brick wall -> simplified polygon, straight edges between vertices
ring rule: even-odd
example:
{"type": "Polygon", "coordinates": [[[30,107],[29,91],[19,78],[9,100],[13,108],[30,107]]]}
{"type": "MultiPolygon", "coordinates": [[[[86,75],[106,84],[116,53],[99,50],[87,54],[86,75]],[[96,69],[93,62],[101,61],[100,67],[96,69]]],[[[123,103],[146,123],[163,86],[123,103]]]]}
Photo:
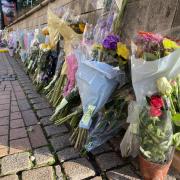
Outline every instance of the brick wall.
{"type": "Polygon", "coordinates": [[[123,29],[122,27],[121,34],[123,34],[128,39],[133,37],[136,31],[141,30],[156,32],[166,35],[180,38],[180,0],[129,0],[129,2],[126,8],[122,24],[123,29]]]}
{"type": "MultiPolygon", "coordinates": [[[[180,39],[180,0],[129,0],[127,7],[126,7],[122,23],[122,27],[119,31],[122,36],[123,37],[128,40],[133,37],[136,31],[142,30],[158,32],[168,36],[177,37],[180,39]]],[[[47,23],[47,9],[49,5],[52,8],[64,6],[68,8],[68,7],[73,9],[87,18],[89,22],[94,23],[96,22],[97,18],[101,12],[101,10],[94,9],[93,5],[91,0],[56,0],[56,1],[43,8],[25,19],[11,26],[15,29],[19,28],[22,29],[26,28],[27,29],[33,29],[39,26],[47,23]]],[[[100,3],[104,0],[97,0],[96,3],[100,3]]]]}

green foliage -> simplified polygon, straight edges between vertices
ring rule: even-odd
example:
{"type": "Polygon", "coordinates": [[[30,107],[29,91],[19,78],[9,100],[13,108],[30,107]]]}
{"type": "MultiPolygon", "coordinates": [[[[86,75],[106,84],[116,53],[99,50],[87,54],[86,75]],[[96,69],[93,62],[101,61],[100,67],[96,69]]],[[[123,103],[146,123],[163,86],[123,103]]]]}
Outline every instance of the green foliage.
{"type": "Polygon", "coordinates": [[[173,144],[175,145],[176,149],[180,151],[180,132],[175,134],[174,133],[173,140],[173,144]]]}
{"type": "Polygon", "coordinates": [[[165,114],[162,119],[155,117],[156,118],[149,117],[148,110],[149,109],[146,109],[141,113],[140,118],[140,150],[147,160],[148,160],[155,163],[162,163],[166,162],[168,158],[169,152],[171,150],[170,146],[172,145],[172,141],[173,133],[172,128],[171,121],[168,116],[168,112],[164,112],[165,114]]]}

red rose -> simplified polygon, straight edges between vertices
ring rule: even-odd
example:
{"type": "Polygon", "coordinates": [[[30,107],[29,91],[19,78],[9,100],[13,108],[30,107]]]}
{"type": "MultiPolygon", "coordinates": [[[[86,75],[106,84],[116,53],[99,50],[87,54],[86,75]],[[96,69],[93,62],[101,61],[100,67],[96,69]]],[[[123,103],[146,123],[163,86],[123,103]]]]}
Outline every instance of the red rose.
{"type": "Polygon", "coordinates": [[[153,106],[151,106],[150,111],[150,116],[154,117],[158,117],[161,116],[162,112],[161,109],[157,108],[153,106]]]}
{"type": "Polygon", "coordinates": [[[162,108],[164,103],[163,104],[163,100],[161,96],[155,95],[153,96],[151,96],[150,103],[151,106],[161,109],[159,108],[162,108]]]}

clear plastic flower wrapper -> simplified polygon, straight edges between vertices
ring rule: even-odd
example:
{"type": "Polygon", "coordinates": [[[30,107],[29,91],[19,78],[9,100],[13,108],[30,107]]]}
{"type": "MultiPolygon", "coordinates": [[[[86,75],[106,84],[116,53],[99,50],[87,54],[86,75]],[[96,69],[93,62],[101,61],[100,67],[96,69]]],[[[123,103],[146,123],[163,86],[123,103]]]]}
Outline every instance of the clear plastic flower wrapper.
{"type": "MultiPolygon", "coordinates": [[[[135,157],[138,153],[137,149],[138,145],[137,139],[138,135],[137,129],[140,111],[142,107],[146,102],[146,96],[151,95],[158,92],[157,83],[158,79],[164,76],[170,79],[176,76],[180,71],[180,50],[179,45],[175,42],[169,39],[165,38],[160,35],[155,34],[146,32],[139,32],[137,36],[132,43],[131,70],[132,78],[132,82],[136,98],[136,101],[131,108],[134,109],[129,112],[127,122],[130,124],[122,141],[120,146],[121,150],[122,156],[126,157],[131,155],[135,157]],[[136,144],[132,143],[136,141],[136,144]]],[[[168,90],[164,85],[164,89],[168,90]]]]}
{"type": "Polygon", "coordinates": [[[72,19],[68,16],[71,14],[67,10],[65,14],[64,14],[62,18],[60,18],[54,13],[52,9],[49,8],[48,11],[48,25],[49,35],[50,39],[51,47],[55,47],[58,41],[59,35],[62,35],[64,39],[64,49],[67,56],[71,51],[72,50],[71,48],[74,43],[80,42],[82,38],[82,34],[84,29],[84,23],[74,22],[70,22],[72,21],[68,18],[72,19]],[[82,25],[82,29],[81,27],[82,25]]]}
{"type": "Polygon", "coordinates": [[[130,88],[128,84],[126,84],[122,86],[120,84],[119,88],[116,88],[116,89],[108,100],[103,108],[97,113],[92,117],[93,121],[90,129],[88,135],[87,140],[85,146],[86,151],[92,151],[119,133],[123,125],[126,124],[127,110],[128,105],[129,101],[131,98],[130,94],[132,89],[130,88]]]}
{"type": "Polygon", "coordinates": [[[84,114],[80,122],[79,127],[87,129],[89,129],[91,125],[92,121],[91,117],[102,108],[118,84],[118,83],[122,83],[122,85],[125,81],[125,73],[107,64],[101,62],[95,61],[88,61],[85,56],[80,50],[76,50],[75,53],[78,60],[78,70],[76,76],[77,84],[81,98],[83,109],[84,114]]]}
{"type": "Polygon", "coordinates": [[[160,77],[162,78],[157,79],[157,86],[159,93],[160,93],[165,96],[166,96],[169,101],[170,109],[172,117],[172,122],[174,125],[174,143],[175,145],[177,150],[180,150],[180,74],[177,74],[176,76],[169,80],[165,77],[160,77]]]}
{"type": "Polygon", "coordinates": [[[139,115],[139,127],[140,147],[140,151],[143,156],[148,160],[155,163],[162,164],[166,163],[170,161],[173,149],[172,143],[173,137],[173,132],[171,120],[171,114],[167,103],[165,99],[161,96],[157,94],[158,95],[152,95],[151,97],[147,97],[147,104],[145,104],[142,110],[139,115]]]}
{"type": "Polygon", "coordinates": [[[180,73],[180,46],[176,43],[175,42],[156,34],[142,32],[136,37],[134,42],[132,42],[132,51],[131,64],[132,80],[133,86],[135,93],[137,102],[141,102],[146,95],[155,93],[157,91],[156,84],[156,79],[160,78],[160,77],[164,76],[168,78],[172,78],[177,75],[176,74],[180,73]]]}

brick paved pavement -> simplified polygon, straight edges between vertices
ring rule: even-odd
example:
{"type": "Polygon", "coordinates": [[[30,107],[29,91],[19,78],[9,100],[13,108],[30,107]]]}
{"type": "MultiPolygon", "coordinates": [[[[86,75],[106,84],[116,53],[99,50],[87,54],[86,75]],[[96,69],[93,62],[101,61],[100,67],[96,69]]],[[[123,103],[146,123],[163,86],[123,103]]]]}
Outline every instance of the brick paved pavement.
{"type": "MultiPolygon", "coordinates": [[[[50,123],[49,118],[52,113],[50,106],[47,101],[36,92],[29,78],[25,73],[21,64],[17,62],[6,54],[1,53],[0,56],[0,170],[0,180],[51,180],[58,179],[60,180],[69,178],[73,180],[90,179],[96,180],[107,179],[111,180],[142,179],[139,175],[138,167],[136,161],[124,160],[120,157],[119,146],[120,137],[113,138],[112,140],[94,151],[86,157],[81,157],[78,151],[73,148],[70,143],[69,140],[70,131],[65,125],[58,127],[50,123]]],[[[168,180],[174,179],[176,178],[172,175],[167,178],[168,180]]]]}

